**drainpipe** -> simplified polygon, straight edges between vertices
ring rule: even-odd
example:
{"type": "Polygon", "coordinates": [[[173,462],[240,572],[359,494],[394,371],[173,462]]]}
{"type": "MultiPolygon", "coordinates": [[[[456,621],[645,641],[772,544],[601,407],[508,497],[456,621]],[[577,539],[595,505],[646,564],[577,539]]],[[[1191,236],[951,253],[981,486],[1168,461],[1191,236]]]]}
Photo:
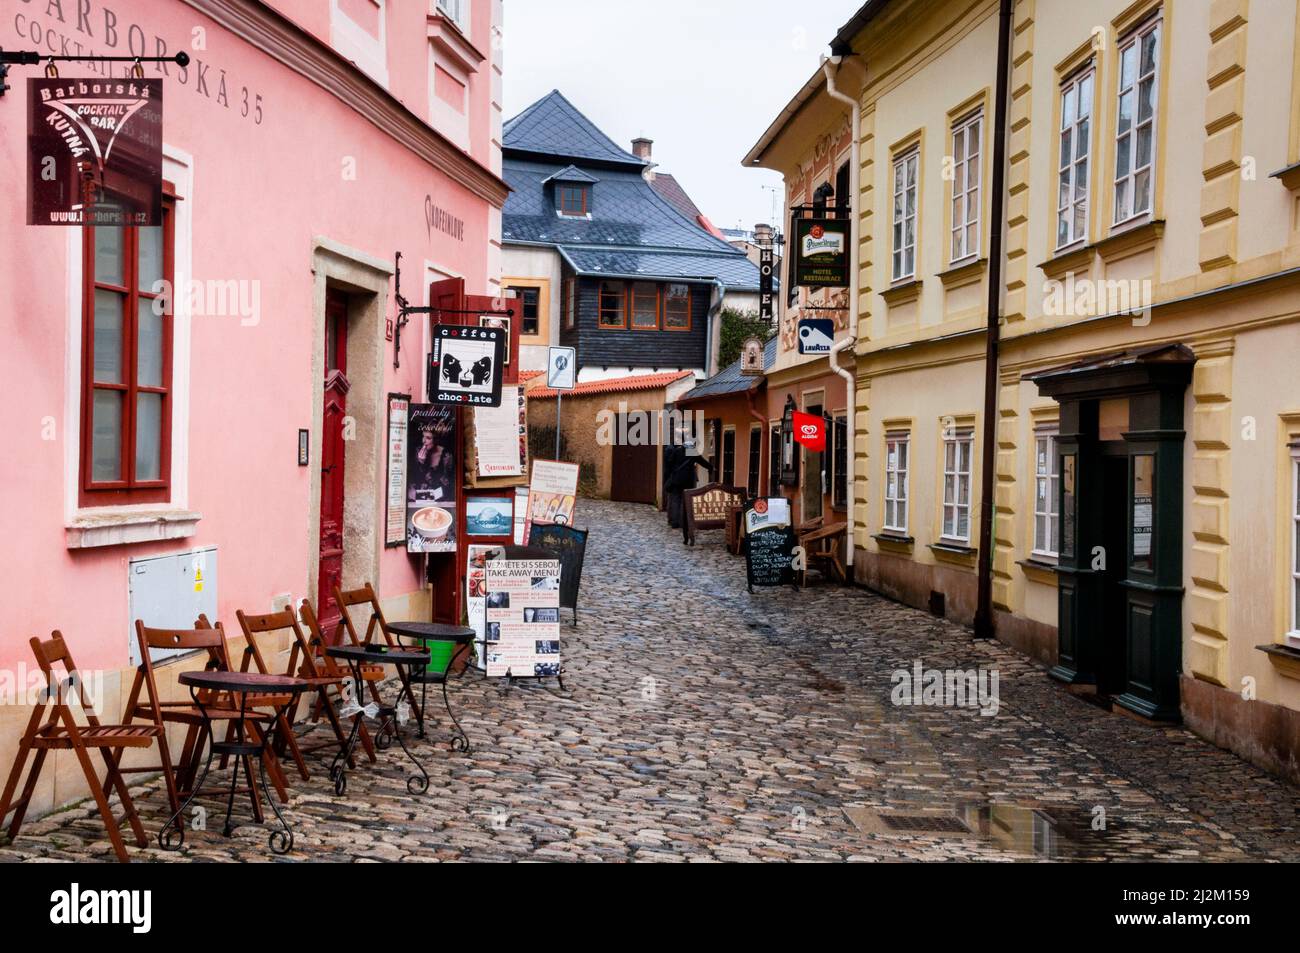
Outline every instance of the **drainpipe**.
{"type": "Polygon", "coordinates": [[[711,304],[708,314],[708,321],[706,341],[706,379],[716,374],[719,370],[716,359],[720,338],[723,303],[726,287],[721,279],[715,278],[712,283],[717,295],[716,303],[711,304]]]}
{"type": "MultiPolygon", "coordinates": [[[[855,344],[858,324],[860,283],[859,240],[861,105],[860,100],[837,89],[832,64],[838,67],[843,57],[837,55],[822,59],[822,64],[828,96],[849,106],[851,119],[850,186],[850,248],[849,252],[850,272],[850,290],[847,336],[832,347],[828,358],[831,369],[846,381],[847,417],[849,422],[856,422],[856,380],[853,372],[839,366],[837,355],[855,344]]],[[[853,503],[851,497],[845,533],[846,584],[853,582],[854,550],[854,520],[853,503]]],[[[846,479],[848,486],[853,489],[854,482],[846,479]]],[[[856,435],[855,423],[849,430],[856,435]]],[[[846,453],[846,462],[854,458],[846,453]]]]}
{"type": "Polygon", "coordinates": [[[973,622],[975,638],[993,638],[995,633],[991,594],[992,581],[995,478],[999,374],[998,361],[1002,280],[1003,234],[1005,226],[1005,164],[1013,0],[1000,0],[991,192],[991,217],[988,284],[985,378],[982,436],[980,528],[977,581],[977,607],[973,622]]]}

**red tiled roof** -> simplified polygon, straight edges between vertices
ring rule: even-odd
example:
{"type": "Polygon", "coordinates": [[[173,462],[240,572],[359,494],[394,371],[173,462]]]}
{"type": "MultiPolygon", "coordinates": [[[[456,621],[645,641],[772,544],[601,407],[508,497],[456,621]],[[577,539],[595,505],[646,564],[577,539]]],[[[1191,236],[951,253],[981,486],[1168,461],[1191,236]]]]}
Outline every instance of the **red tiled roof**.
{"type": "MultiPolygon", "coordinates": [[[[694,374],[690,370],[644,375],[640,375],[579,383],[573,389],[562,391],[565,397],[652,390],[658,389],[694,374]]],[[[526,392],[529,399],[540,399],[555,398],[557,390],[547,387],[538,387],[526,392]]]]}
{"type": "Polygon", "coordinates": [[[521,384],[531,380],[545,373],[545,369],[521,370],[517,378],[521,384]]]}

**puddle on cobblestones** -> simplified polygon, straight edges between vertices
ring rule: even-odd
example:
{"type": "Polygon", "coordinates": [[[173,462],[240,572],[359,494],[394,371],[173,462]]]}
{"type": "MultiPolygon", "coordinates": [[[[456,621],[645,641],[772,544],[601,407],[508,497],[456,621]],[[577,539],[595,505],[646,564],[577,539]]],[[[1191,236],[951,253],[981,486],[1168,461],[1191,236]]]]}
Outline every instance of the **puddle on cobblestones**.
{"type": "Polygon", "coordinates": [[[862,806],[844,806],[843,811],[852,824],[863,834],[916,836],[942,838],[978,838],[990,841],[1002,849],[1013,853],[1053,860],[1067,853],[1072,843],[1055,819],[1040,810],[1014,805],[976,802],[958,804],[954,811],[936,809],[912,811],[878,811],[862,806]]]}

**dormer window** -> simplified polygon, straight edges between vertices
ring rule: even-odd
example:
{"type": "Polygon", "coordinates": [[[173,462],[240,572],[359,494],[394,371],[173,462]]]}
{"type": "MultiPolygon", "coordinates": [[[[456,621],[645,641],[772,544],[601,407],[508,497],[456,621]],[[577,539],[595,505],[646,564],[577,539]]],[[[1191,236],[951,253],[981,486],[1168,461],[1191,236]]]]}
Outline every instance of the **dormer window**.
{"type": "Polygon", "coordinates": [[[598,180],[591,174],[571,165],[554,173],[543,180],[543,187],[549,189],[553,198],[555,211],[559,216],[579,218],[590,218],[592,209],[592,188],[598,180]]]}
{"type": "Polygon", "coordinates": [[[585,216],[589,213],[590,201],[590,186],[573,183],[557,183],[556,188],[556,208],[561,215],[570,216],[585,216]]]}

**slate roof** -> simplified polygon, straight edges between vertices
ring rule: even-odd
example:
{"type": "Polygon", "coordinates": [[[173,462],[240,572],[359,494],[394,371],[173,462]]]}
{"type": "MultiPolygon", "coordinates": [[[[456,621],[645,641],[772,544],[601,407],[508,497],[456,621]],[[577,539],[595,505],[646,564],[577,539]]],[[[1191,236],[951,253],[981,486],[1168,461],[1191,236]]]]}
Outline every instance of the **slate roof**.
{"type": "Polygon", "coordinates": [[[600,180],[571,164],[543,180],[543,184],[553,181],[572,182],[594,184],[600,180]]]}
{"type": "Polygon", "coordinates": [[[592,123],[557,90],[552,91],[506,122],[503,127],[503,146],[515,151],[531,153],[543,156],[616,163],[642,169],[647,162],[622,149],[592,123]]]}
{"type": "Polygon", "coordinates": [[[741,252],[685,216],[646,181],[642,174],[647,163],[619,149],[558,92],[552,92],[506,124],[503,143],[503,176],[512,189],[503,211],[502,239],[507,244],[532,244],[556,247],[579,275],[709,281],[720,279],[729,289],[757,291],[759,271],[741,252]],[[547,181],[577,171],[592,178],[591,217],[558,217],[547,181]],[[543,146],[555,150],[542,155],[543,146]]]}
{"type": "MultiPolygon", "coordinates": [[[[675,403],[679,405],[711,397],[718,397],[743,393],[761,386],[765,379],[760,376],[749,376],[741,374],[741,360],[738,359],[713,376],[701,382],[691,390],[680,396],[675,403]]],[[[775,334],[765,345],[763,355],[765,370],[770,369],[774,363],[778,338],[775,334]]]]}

